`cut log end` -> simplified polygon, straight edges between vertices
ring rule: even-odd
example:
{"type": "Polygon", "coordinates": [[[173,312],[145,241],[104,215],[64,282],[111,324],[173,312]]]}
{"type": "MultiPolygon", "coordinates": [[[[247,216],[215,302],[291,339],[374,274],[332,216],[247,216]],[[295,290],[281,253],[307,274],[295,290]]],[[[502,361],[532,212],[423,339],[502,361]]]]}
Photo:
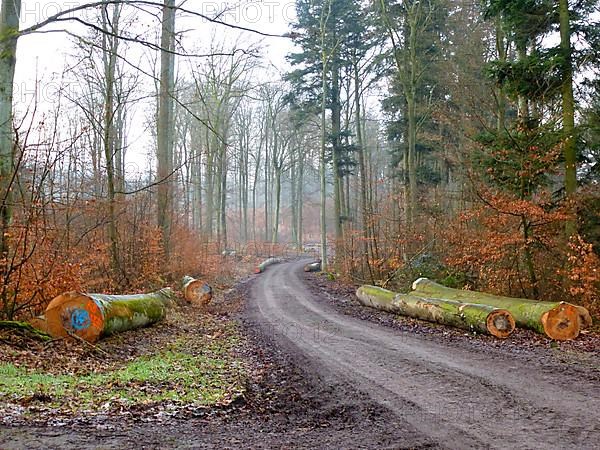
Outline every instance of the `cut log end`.
{"type": "Polygon", "coordinates": [[[582,329],[586,329],[592,326],[593,321],[591,315],[588,310],[584,307],[580,306],[574,306],[577,308],[579,316],[580,324],[580,328],[582,329]]]}
{"type": "Polygon", "coordinates": [[[205,282],[201,280],[193,280],[186,284],[184,289],[184,293],[185,299],[189,302],[199,304],[204,306],[208,304],[211,300],[213,295],[212,288],[205,282]]]}
{"type": "Polygon", "coordinates": [[[428,278],[422,277],[420,278],[419,278],[412,283],[412,290],[418,290],[420,285],[421,286],[431,283],[431,282],[428,278]]]}
{"type": "Polygon", "coordinates": [[[319,261],[315,261],[317,262],[310,263],[305,265],[303,270],[305,271],[303,272],[317,272],[321,270],[321,262],[319,261]]]}
{"type": "Polygon", "coordinates": [[[580,314],[577,308],[573,305],[562,302],[558,306],[543,314],[541,320],[544,330],[548,337],[555,340],[570,340],[574,339],[579,335],[580,327],[580,314]]]}
{"type": "Polygon", "coordinates": [[[96,342],[100,337],[104,328],[104,318],[100,309],[93,299],[83,294],[75,292],[70,292],[58,296],[51,301],[47,308],[45,313],[48,332],[54,337],[65,337],[73,334],[89,342],[96,342]]]}
{"type": "Polygon", "coordinates": [[[29,323],[35,328],[46,333],[49,333],[48,328],[48,324],[45,316],[43,314],[42,316],[38,316],[33,318],[29,320],[29,323]]]}
{"type": "Polygon", "coordinates": [[[277,258],[271,257],[264,261],[256,267],[255,272],[257,274],[264,272],[268,266],[282,262],[280,258],[277,258]]]}
{"type": "Polygon", "coordinates": [[[509,311],[501,309],[496,309],[489,314],[486,320],[487,329],[493,336],[504,339],[508,337],[515,329],[515,321],[512,315],[509,311]]]}

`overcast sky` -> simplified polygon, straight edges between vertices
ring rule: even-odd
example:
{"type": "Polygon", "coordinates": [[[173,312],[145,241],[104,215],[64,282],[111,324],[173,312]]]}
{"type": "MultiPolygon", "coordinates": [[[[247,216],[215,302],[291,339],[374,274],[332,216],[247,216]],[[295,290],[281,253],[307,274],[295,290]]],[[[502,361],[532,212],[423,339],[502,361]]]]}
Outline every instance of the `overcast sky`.
{"type": "MultiPolygon", "coordinates": [[[[50,111],[56,107],[57,91],[60,85],[68,84],[69,75],[64,73],[66,68],[73,64],[75,54],[74,37],[59,30],[66,30],[73,34],[81,36],[86,34],[85,26],[73,22],[50,25],[43,29],[46,33],[26,35],[19,40],[17,52],[17,65],[15,77],[15,98],[16,110],[22,112],[31,107],[34,92],[38,92],[39,111],[50,111]],[[48,33],[51,29],[58,32],[48,33]]],[[[276,78],[278,73],[287,71],[289,67],[284,56],[294,49],[289,38],[262,37],[255,33],[241,31],[220,25],[215,25],[198,17],[178,12],[175,29],[181,33],[182,51],[192,53],[204,53],[208,51],[212,37],[245,48],[258,45],[264,56],[263,65],[270,69],[261,71],[258,76],[271,79],[276,78]]],[[[290,22],[295,20],[295,5],[294,0],[228,3],[219,1],[188,0],[177,4],[188,10],[199,12],[212,18],[219,13],[219,19],[228,23],[271,34],[284,34],[290,31],[290,22]]],[[[43,21],[57,13],[89,2],[70,0],[42,0],[38,1],[24,0],[22,5],[21,29],[43,21]]],[[[129,143],[131,147],[130,158],[138,162],[151,145],[151,136],[143,124],[147,122],[148,104],[136,106],[130,129],[129,143]]],[[[160,31],[160,23],[151,14],[129,10],[126,15],[135,22],[132,28],[154,42],[160,31]]],[[[151,72],[151,60],[157,57],[156,53],[140,45],[132,44],[127,52],[128,60],[140,66],[143,71],[151,72]]],[[[185,72],[190,65],[178,56],[178,72],[185,72]]],[[[153,89],[151,78],[142,76],[143,82],[148,84],[148,90],[153,89]]],[[[160,10],[145,8],[155,14],[160,10]]],[[[69,88],[77,91],[76,85],[69,88]]]]}

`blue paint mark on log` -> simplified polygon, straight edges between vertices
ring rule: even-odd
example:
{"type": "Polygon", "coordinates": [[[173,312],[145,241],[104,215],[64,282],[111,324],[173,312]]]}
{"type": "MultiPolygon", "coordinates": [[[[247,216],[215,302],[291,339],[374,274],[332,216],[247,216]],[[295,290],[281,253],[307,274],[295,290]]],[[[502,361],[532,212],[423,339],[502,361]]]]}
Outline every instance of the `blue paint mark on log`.
{"type": "Polygon", "coordinates": [[[208,284],[204,284],[202,287],[202,292],[206,294],[212,294],[212,289],[208,284]]]}
{"type": "Polygon", "coordinates": [[[88,329],[91,324],[91,320],[89,314],[87,310],[77,308],[79,309],[74,309],[71,313],[71,326],[76,330],[88,329]]]}

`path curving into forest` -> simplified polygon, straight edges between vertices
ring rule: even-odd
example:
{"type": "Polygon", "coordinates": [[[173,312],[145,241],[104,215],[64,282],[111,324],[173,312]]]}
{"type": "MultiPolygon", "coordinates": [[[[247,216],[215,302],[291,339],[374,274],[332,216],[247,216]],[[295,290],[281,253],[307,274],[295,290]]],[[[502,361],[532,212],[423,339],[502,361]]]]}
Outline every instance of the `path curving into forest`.
{"type": "MultiPolygon", "coordinates": [[[[302,268],[306,261],[296,261],[271,267],[251,284],[247,314],[250,321],[279,348],[290,355],[309,373],[315,374],[314,383],[347,385],[337,400],[343,404],[353,389],[358,398],[365,398],[382,406],[394,417],[393,425],[404,430],[405,441],[397,443],[403,446],[420,445],[450,448],[597,448],[600,436],[600,379],[596,375],[584,383],[571,381],[559,368],[553,370],[498,352],[491,352],[430,340],[341,314],[307,288],[302,276],[302,268]]],[[[314,386],[320,391],[327,386],[314,386]]]]}

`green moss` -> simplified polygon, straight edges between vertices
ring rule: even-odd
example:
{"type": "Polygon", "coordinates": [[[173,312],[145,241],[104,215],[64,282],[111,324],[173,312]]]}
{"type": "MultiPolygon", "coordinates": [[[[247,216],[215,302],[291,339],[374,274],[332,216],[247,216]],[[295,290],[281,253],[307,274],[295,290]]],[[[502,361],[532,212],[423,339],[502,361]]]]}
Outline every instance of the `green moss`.
{"type": "Polygon", "coordinates": [[[201,406],[221,403],[236,396],[243,391],[243,381],[246,376],[244,366],[231,356],[231,349],[239,339],[233,335],[221,340],[208,340],[200,351],[186,350],[185,342],[176,341],[166,350],[155,355],[139,357],[119,368],[101,373],[90,373],[82,375],[64,374],[47,374],[36,371],[31,371],[8,364],[0,364],[0,404],[7,402],[13,403],[33,398],[45,398],[47,406],[63,408],[67,405],[72,412],[96,409],[105,404],[116,402],[129,405],[139,405],[164,401],[201,406]]]}
{"type": "Polygon", "coordinates": [[[0,320],[0,329],[10,329],[22,334],[25,334],[30,337],[42,341],[48,341],[52,339],[52,337],[46,333],[33,327],[33,326],[26,322],[12,321],[0,320]]]}

